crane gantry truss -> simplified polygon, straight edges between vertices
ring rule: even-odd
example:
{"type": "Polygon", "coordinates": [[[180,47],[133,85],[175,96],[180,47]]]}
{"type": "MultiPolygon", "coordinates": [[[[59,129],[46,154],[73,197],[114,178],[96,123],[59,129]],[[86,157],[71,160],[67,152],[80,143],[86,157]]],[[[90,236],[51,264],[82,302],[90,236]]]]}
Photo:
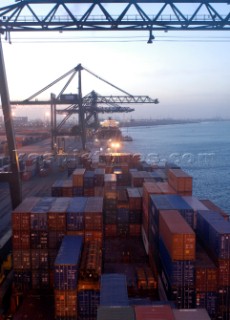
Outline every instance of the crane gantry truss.
{"type": "Polygon", "coordinates": [[[172,30],[176,31],[191,30],[230,30],[230,10],[229,1],[187,0],[112,0],[49,0],[45,1],[39,0],[15,0],[16,3],[0,8],[0,32],[49,31],[100,31],[113,30],[117,31],[122,30],[147,30],[151,31],[155,30],[168,31],[172,30]]]}

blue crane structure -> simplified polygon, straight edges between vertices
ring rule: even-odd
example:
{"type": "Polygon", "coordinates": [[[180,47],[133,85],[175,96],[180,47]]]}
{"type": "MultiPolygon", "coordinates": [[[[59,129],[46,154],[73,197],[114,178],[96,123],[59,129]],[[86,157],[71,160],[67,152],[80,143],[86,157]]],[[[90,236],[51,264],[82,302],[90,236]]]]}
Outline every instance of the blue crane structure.
{"type": "MultiPolygon", "coordinates": [[[[10,36],[12,32],[60,31],[58,32],[68,31],[144,31],[148,33],[148,43],[151,43],[154,38],[153,32],[158,31],[220,31],[230,30],[230,10],[229,1],[189,0],[121,0],[96,0],[92,1],[88,0],[14,0],[9,6],[0,7],[0,33],[5,35],[10,43],[10,36]]],[[[0,37],[0,93],[5,124],[10,158],[11,160],[11,172],[0,174],[0,181],[6,181],[10,183],[10,189],[13,209],[22,201],[18,160],[15,143],[11,113],[11,106],[7,82],[1,39],[0,37]]],[[[84,114],[80,112],[80,116],[82,119],[84,114]]],[[[81,80],[79,71],[79,84],[81,80]]],[[[82,99],[81,94],[79,99],[82,99]]]]}

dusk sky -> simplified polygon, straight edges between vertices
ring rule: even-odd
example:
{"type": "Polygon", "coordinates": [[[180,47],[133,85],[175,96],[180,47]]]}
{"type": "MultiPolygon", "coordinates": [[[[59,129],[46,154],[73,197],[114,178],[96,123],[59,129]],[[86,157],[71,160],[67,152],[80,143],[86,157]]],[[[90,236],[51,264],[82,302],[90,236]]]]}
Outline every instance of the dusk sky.
{"type": "MultiPolygon", "coordinates": [[[[8,43],[2,35],[2,41],[10,95],[11,100],[23,100],[39,90],[80,63],[86,68],[118,87],[134,95],[147,95],[154,99],[158,97],[160,104],[134,106],[137,111],[120,117],[131,118],[211,118],[215,117],[230,118],[230,92],[229,87],[230,65],[229,61],[230,39],[230,33],[226,31],[188,32],[172,32],[166,33],[158,31],[154,33],[155,39],[153,44],[147,44],[149,35],[147,31],[116,32],[100,32],[28,33],[11,33],[12,44],[8,43]]],[[[123,94],[83,71],[82,78],[83,96],[94,90],[102,95],[123,94]]],[[[28,107],[17,107],[15,111],[16,115],[27,115],[34,118],[41,116],[45,112],[41,107],[32,109],[28,107]]],[[[65,93],[77,93],[77,78],[75,78],[70,89],[65,93]]],[[[43,98],[50,99],[50,93],[56,91],[50,89],[43,98]]],[[[14,2],[10,1],[1,1],[1,7],[14,2]]]]}

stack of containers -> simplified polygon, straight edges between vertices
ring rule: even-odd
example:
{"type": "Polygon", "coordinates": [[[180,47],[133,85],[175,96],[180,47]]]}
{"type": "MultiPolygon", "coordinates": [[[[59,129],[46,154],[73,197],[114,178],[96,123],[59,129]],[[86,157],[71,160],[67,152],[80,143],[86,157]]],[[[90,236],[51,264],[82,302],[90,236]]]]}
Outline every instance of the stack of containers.
{"type": "Polygon", "coordinates": [[[74,196],[73,191],[73,184],[72,179],[66,179],[68,180],[63,180],[62,187],[62,196],[65,197],[70,197],[74,196]]]}
{"type": "MultiPolygon", "coordinates": [[[[179,195],[175,194],[150,194],[149,211],[149,215],[148,230],[144,235],[144,224],[143,222],[142,235],[143,241],[145,246],[148,250],[145,251],[149,254],[149,260],[153,268],[159,269],[158,249],[159,223],[159,210],[178,210],[192,228],[194,228],[194,211],[190,205],[179,195]]],[[[143,215],[143,221],[144,219],[144,213],[143,215]]]]}
{"type": "Polygon", "coordinates": [[[230,315],[230,223],[224,220],[220,213],[213,211],[198,211],[197,218],[197,234],[202,243],[210,256],[216,264],[218,269],[218,301],[218,314],[219,318],[224,319],[229,319],[230,315]]]}
{"type": "Polygon", "coordinates": [[[150,173],[145,171],[130,171],[131,179],[131,186],[134,187],[142,187],[143,184],[145,179],[150,177],[150,173]]]}
{"type": "Polygon", "coordinates": [[[86,169],[82,168],[78,168],[73,171],[72,176],[73,185],[75,194],[79,195],[79,196],[83,195],[84,181],[84,176],[86,169]]]}
{"type": "Polygon", "coordinates": [[[163,181],[161,182],[157,182],[157,185],[159,189],[160,189],[162,194],[176,194],[176,192],[170,185],[167,181],[163,181]]]}
{"type": "Polygon", "coordinates": [[[138,188],[133,188],[129,187],[131,188],[127,188],[128,199],[129,207],[129,222],[130,232],[130,236],[140,236],[141,234],[142,213],[142,197],[138,188]]]}
{"type": "Polygon", "coordinates": [[[196,251],[196,236],[194,232],[177,210],[171,210],[173,211],[166,210],[159,211],[159,251],[161,263],[162,265],[161,276],[168,298],[174,301],[177,308],[190,309],[195,307],[195,289],[194,285],[195,275],[194,271],[195,267],[194,263],[196,258],[195,249],[196,251]]]}
{"type": "Polygon", "coordinates": [[[94,172],[95,172],[95,187],[103,187],[104,185],[104,181],[105,169],[103,168],[96,168],[94,172]]]}
{"type": "Polygon", "coordinates": [[[25,175],[27,176],[27,180],[29,180],[29,179],[37,174],[38,167],[37,162],[38,161],[37,157],[31,157],[33,158],[26,159],[25,162],[25,170],[23,174],[25,177],[25,175]]]}
{"type": "Polygon", "coordinates": [[[117,190],[116,175],[114,174],[105,174],[104,177],[104,214],[105,232],[105,236],[116,236],[117,232],[117,190]]]}
{"type": "Polygon", "coordinates": [[[48,216],[48,212],[56,199],[52,197],[45,197],[40,199],[32,209],[30,213],[30,226],[31,258],[32,283],[32,287],[36,289],[41,288],[47,288],[50,286],[48,250],[48,222],[47,224],[48,216]]]}
{"type": "Polygon", "coordinates": [[[85,242],[91,241],[94,240],[98,240],[101,244],[103,241],[103,197],[88,197],[87,200],[84,211],[85,225],[85,242]]]}
{"type": "Polygon", "coordinates": [[[197,211],[200,210],[208,210],[208,208],[199,200],[194,196],[182,196],[183,200],[193,209],[194,213],[193,229],[196,229],[197,219],[197,211]]]}
{"type": "Polygon", "coordinates": [[[82,253],[83,238],[80,236],[65,236],[63,240],[56,259],[54,265],[54,281],[55,313],[55,317],[57,320],[72,319],[77,319],[77,286],[78,276],[80,265],[81,251],[82,253]]]}
{"type": "Polygon", "coordinates": [[[12,236],[13,258],[14,278],[14,282],[16,291],[23,292],[28,290],[31,286],[32,277],[31,272],[31,263],[30,226],[30,213],[32,209],[40,199],[36,197],[27,197],[12,213],[12,236]]]}
{"type": "Polygon", "coordinates": [[[67,209],[72,198],[60,197],[56,198],[55,197],[55,201],[50,208],[48,212],[48,235],[49,239],[48,244],[49,264],[50,274],[51,283],[53,283],[53,275],[54,263],[63,238],[66,234],[66,215],[67,209]]]}
{"type": "Polygon", "coordinates": [[[204,199],[206,200],[201,200],[201,201],[209,210],[219,212],[223,218],[227,221],[229,221],[230,219],[229,214],[227,213],[215,204],[210,200],[208,199],[204,199]]]}
{"type": "Polygon", "coordinates": [[[87,197],[94,196],[94,192],[95,182],[94,184],[95,179],[95,175],[94,171],[91,171],[87,170],[84,174],[83,184],[84,186],[84,190],[83,192],[84,196],[89,196],[87,197]]]}
{"type": "Polygon", "coordinates": [[[217,294],[218,282],[217,284],[218,276],[218,268],[210,258],[206,252],[203,247],[197,244],[196,252],[195,273],[196,300],[196,308],[205,308],[208,312],[211,318],[214,319],[217,313],[217,294]]]}
{"type": "Polygon", "coordinates": [[[62,190],[63,180],[56,180],[53,184],[51,188],[51,195],[54,197],[62,197],[62,190]]]}
{"type": "Polygon", "coordinates": [[[117,236],[120,237],[125,237],[129,235],[129,205],[127,193],[125,189],[122,189],[117,191],[117,236]]]}
{"type": "Polygon", "coordinates": [[[84,214],[87,201],[87,197],[74,197],[70,199],[66,213],[66,225],[67,235],[80,235],[84,237],[85,235],[85,214],[84,214]]]}
{"type": "Polygon", "coordinates": [[[147,241],[149,241],[149,226],[150,222],[149,220],[150,202],[150,196],[153,194],[161,194],[161,191],[155,182],[144,182],[143,185],[143,205],[142,210],[143,208],[142,219],[142,236],[143,238],[147,238],[147,241]]]}
{"type": "Polygon", "coordinates": [[[170,168],[172,169],[168,169],[167,173],[168,179],[169,184],[175,189],[178,194],[183,195],[192,195],[192,185],[193,181],[192,176],[189,175],[181,169],[176,169],[170,168]]]}
{"type": "Polygon", "coordinates": [[[97,310],[100,300],[100,279],[102,267],[102,249],[101,242],[96,240],[92,240],[92,241],[85,243],[82,255],[78,285],[78,320],[96,320],[97,310]]]}

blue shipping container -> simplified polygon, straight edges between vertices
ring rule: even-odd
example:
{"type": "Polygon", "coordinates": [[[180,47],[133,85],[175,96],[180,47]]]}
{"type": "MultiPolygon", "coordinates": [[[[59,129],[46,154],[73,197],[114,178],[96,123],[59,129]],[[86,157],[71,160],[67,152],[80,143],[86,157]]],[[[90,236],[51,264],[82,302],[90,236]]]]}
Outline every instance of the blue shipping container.
{"type": "Polygon", "coordinates": [[[87,197],[73,197],[71,200],[67,209],[67,230],[77,230],[75,231],[83,230],[85,222],[84,221],[84,214],[85,208],[87,201],[87,197]]]}
{"type": "Polygon", "coordinates": [[[217,259],[230,259],[230,222],[227,222],[218,212],[202,210],[197,212],[197,233],[209,252],[211,252],[212,256],[217,259]]]}
{"type": "Polygon", "coordinates": [[[83,241],[83,236],[65,236],[62,241],[62,243],[57,256],[55,260],[54,267],[54,285],[56,289],[63,290],[72,290],[76,289],[77,285],[78,272],[82,249],[83,241]]]}
{"type": "Polygon", "coordinates": [[[127,283],[126,276],[123,274],[117,274],[113,273],[115,274],[104,274],[101,276],[100,297],[100,305],[103,306],[128,306],[129,304],[127,288],[127,283]]]}

